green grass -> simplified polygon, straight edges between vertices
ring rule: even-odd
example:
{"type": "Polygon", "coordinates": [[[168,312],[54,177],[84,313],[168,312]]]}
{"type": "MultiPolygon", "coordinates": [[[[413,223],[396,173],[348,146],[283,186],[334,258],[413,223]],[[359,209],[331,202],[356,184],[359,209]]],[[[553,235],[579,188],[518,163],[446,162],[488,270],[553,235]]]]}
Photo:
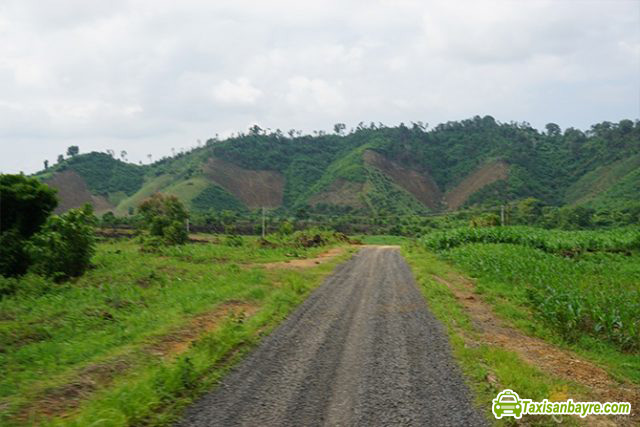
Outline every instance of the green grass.
{"type": "Polygon", "coordinates": [[[510,244],[470,244],[444,252],[443,256],[462,268],[466,273],[477,278],[477,290],[495,305],[497,312],[527,332],[557,342],[562,342],[608,366],[609,371],[640,384],[640,320],[638,316],[640,304],[640,254],[626,255],[599,253],[587,253],[573,259],[551,255],[535,249],[510,244]]]}
{"type": "MultiPolygon", "coordinates": [[[[404,245],[403,254],[409,263],[430,310],[446,327],[455,357],[462,369],[469,384],[474,392],[476,404],[486,417],[497,425],[510,425],[508,420],[495,420],[491,412],[491,402],[499,392],[506,388],[511,388],[524,398],[539,400],[550,398],[563,391],[570,390],[574,393],[581,394],[585,391],[576,384],[561,380],[527,364],[515,352],[499,347],[482,343],[477,331],[467,313],[447,286],[433,279],[433,275],[445,278],[456,272],[450,265],[423,248],[413,245],[404,245]]],[[[556,422],[547,417],[530,417],[526,420],[532,425],[556,425],[556,422]]],[[[575,420],[565,419],[564,422],[572,425],[575,420]]]]}
{"type": "MultiPolygon", "coordinates": [[[[597,168],[585,174],[575,183],[570,186],[567,190],[565,198],[568,203],[573,204],[578,204],[587,202],[597,198],[605,193],[622,180],[631,173],[637,170],[640,165],[640,155],[635,155],[597,168]]],[[[633,188],[630,188],[623,192],[630,195],[634,194],[633,188]]],[[[608,195],[604,194],[605,199],[608,195]]]]}
{"type": "Polygon", "coordinates": [[[422,240],[423,246],[436,251],[450,249],[472,243],[504,243],[521,245],[551,253],[567,255],[598,251],[603,252],[627,252],[640,249],[640,227],[631,227],[609,230],[564,231],[560,230],[549,230],[526,226],[509,226],[507,227],[496,227],[474,228],[465,227],[427,234],[422,240]]]}
{"type": "Polygon", "coordinates": [[[566,232],[539,230],[528,227],[512,227],[505,229],[461,229],[427,236],[421,243],[427,247],[439,249],[440,256],[459,267],[468,275],[476,278],[477,289],[501,316],[529,334],[538,336],[562,346],[568,347],[603,366],[616,377],[640,383],[640,264],[640,254],[637,250],[638,231],[633,229],[579,232],[566,232]]]}
{"type": "Polygon", "coordinates": [[[147,178],[141,188],[136,193],[120,202],[115,211],[116,215],[122,216],[127,214],[130,207],[136,208],[147,198],[169,185],[174,179],[172,176],[167,174],[151,178],[147,178]]]}
{"type": "MultiPolygon", "coordinates": [[[[35,276],[27,276],[21,280],[21,292],[0,302],[0,373],[0,424],[20,424],[15,415],[50,393],[76,381],[87,369],[119,361],[129,367],[103,387],[93,390],[71,417],[53,424],[76,425],[132,425],[165,422],[176,415],[181,408],[214,382],[265,333],[286,316],[334,267],[338,259],[313,269],[295,272],[243,267],[244,263],[267,262],[288,259],[293,250],[256,248],[248,239],[244,247],[234,247],[212,244],[195,244],[165,249],[159,253],[142,253],[133,241],[111,241],[100,244],[94,260],[95,267],[77,281],[57,284],[35,276]],[[144,349],[159,338],[171,333],[197,315],[211,311],[227,301],[241,301],[258,307],[258,314],[248,319],[228,319],[176,358],[167,360],[154,356],[144,349]]],[[[327,248],[298,249],[297,256],[311,256],[327,248]]],[[[37,424],[48,420],[34,419],[37,424]]]]}

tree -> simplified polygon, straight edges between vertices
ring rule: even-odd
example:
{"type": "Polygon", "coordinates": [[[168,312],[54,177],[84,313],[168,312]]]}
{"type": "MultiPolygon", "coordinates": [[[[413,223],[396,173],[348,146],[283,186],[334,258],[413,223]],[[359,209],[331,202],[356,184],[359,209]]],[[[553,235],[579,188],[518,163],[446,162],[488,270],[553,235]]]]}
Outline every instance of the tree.
{"type": "Polygon", "coordinates": [[[70,146],[69,146],[67,150],[67,155],[71,157],[72,157],[78,154],[79,152],[79,147],[74,145],[70,146]]]}
{"type": "Polygon", "coordinates": [[[48,160],[44,160],[44,169],[47,170],[49,165],[49,164],[48,160]]]}
{"type": "Polygon", "coordinates": [[[186,221],[188,218],[188,213],[183,205],[176,196],[169,195],[165,196],[160,193],[156,193],[146,200],[140,205],[138,210],[143,220],[143,229],[152,239],[148,240],[152,246],[156,246],[161,243],[168,244],[181,244],[186,242],[188,238],[188,234],[186,228],[186,221]]]}
{"type": "Polygon", "coordinates": [[[108,155],[112,157],[113,158],[115,158],[115,151],[112,149],[107,149],[106,151],[108,155]]]}
{"type": "Polygon", "coordinates": [[[148,154],[147,156],[150,164],[151,162],[152,164],[152,154],[148,154]]]}
{"type": "Polygon", "coordinates": [[[57,158],[57,163],[59,164],[63,162],[64,160],[64,156],[61,154],[59,154],[57,158]]]}
{"type": "Polygon", "coordinates": [[[339,135],[343,135],[342,134],[346,128],[346,125],[343,123],[336,123],[333,128],[335,133],[339,135]]]}
{"type": "Polygon", "coordinates": [[[92,205],[86,204],[82,208],[72,209],[60,216],[54,215],[48,218],[42,229],[27,242],[27,249],[32,264],[30,270],[40,274],[60,279],[81,276],[89,266],[91,258],[95,252],[95,234],[94,230],[97,220],[93,213],[92,205]]]}
{"type": "Polygon", "coordinates": [[[545,127],[547,131],[547,135],[552,137],[556,137],[561,135],[562,132],[561,129],[557,124],[553,123],[548,123],[545,127]]]}
{"type": "Polygon", "coordinates": [[[123,150],[120,152],[120,156],[123,161],[126,161],[127,153],[128,155],[127,151],[123,150]]]}
{"type": "Polygon", "coordinates": [[[0,194],[2,194],[2,203],[0,203],[0,246],[2,254],[0,258],[0,274],[13,276],[24,274],[29,266],[29,257],[24,246],[25,241],[38,232],[57,205],[56,191],[34,178],[30,178],[23,175],[0,175],[0,194]]]}

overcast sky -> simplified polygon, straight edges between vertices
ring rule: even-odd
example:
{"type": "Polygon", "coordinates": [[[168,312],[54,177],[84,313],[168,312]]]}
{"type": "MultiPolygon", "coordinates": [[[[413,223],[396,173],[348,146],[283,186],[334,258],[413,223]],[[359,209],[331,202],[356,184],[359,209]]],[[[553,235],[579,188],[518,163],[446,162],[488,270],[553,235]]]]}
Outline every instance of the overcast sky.
{"type": "Polygon", "coordinates": [[[501,121],[527,121],[540,129],[549,122],[586,129],[598,121],[640,118],[640,0],[580,1],[380,1],[261,1],[183,0],[177,1],[1,0],[0,9],[0,171],[30,173],[40,169],[45,158],[51,162],[70,145],[78,145],[81,151],[127,150],[130,161],[147,161],[149,152],[156,159],[216,135],[246,130],[252,124],[274,129],[330,130],[337,121],[352,127],[361,121],[394,124],[421,120],[433,126],[441,122],[489,114],[501,121]]]}

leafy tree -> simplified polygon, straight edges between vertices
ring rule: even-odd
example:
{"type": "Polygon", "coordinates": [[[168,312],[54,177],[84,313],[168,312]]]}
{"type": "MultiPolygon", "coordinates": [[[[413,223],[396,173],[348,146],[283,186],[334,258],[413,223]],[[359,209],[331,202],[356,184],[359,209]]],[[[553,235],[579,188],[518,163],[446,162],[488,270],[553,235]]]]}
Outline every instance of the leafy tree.
{"type": "Polygon", "coordinates": [[[123,161],[127,161],[126,160],[128,154],[126,150],[123,150],[120,152],[120,156],[123,161]]]}
{"type": "Polygon", "coordinates": [[[547,135],[551,137],[555,137],[560,136],[562,132],[560,127],[557,124],[553,123],[548,123],[545,127],[547,131],[547,135]]]}
{"type": "Polygon", "coordinates": [[[101,224],[104,226],[112,226],[116,224],[117,222],[117,218],[112,211],[108,211],[107,212],[103,214],[101,220],[101,224]]]}
{"type": "Polygon", "coordinates": [[[78,154],[79,152],[79,147],[74,145],[70,146],[69,146],[67,150],[67,155],[71,157],[72,157],[78,154]]]}
{"type": "Polygon", "coordinates": [[[333,128],[335,133],[339,135],[343,135],[342,134],[346,128],[346,125],[343,123],[336,123],[333,128]]]}
{"type": "Polygon", "coordinates": [[[165,196],[160,193],[156,193],[141,204],[138,210],[143,219],[143,223],[144,231],[153,238],[150,241],[152,246],[160,243],[169,244],[182,244],[186,242],[188,238],[188,234],[186,228],[186,221],[188,218],[188,213],[177,197],[171,195],[165,196]]]}
{"type": "Polygon", "coordinates": [[[47,170],[49,166],[49,164],[48,160],[44,160],[44,169],[47,170]]]}
{"type": "Polygon", "coordinates": [[[30,178],[23,175],[0,175],[0,192],[1,196],[0,211],[0,249],[2,253],[0,257],[0,275],[19,275],[25,272],[29,264],[28,254],[24,250],[24,242],[39,230],[57,205],[56,191],[34,178],[30,178]]]}
{"type": "Polygon", "coordinates": [[[56,215],[49,217],[43,228],[29,240],[27,247],[32,263],[30,269],[36,273],[60,279],[79,276],[89,267],[91,258],[95,252],[95,235],[94,230],[97,220],[93,213],[93,208],[88,203],[82,208],[72,209],[60,216],[56,215]]]}
{"type": "Polygon", "coordinates": [[[59,164],[63,162],[64,160],[64,156],[61,154],[59,154],[57,158],[57,163],[59,164]]]}

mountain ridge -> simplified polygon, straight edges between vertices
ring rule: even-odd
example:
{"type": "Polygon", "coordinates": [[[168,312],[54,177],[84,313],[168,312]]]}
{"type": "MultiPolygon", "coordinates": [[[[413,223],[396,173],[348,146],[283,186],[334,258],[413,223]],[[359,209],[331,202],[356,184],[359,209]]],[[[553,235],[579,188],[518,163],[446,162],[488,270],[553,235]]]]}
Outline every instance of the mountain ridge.
{"type": "Polygon", "coordinates": [[[323,134],[286,137],[280,132],[265,131],[254,125],[247,133],[223,140],[211,139],[202,147],[142,166],[130,164],[98,152],[77,155],[34,175],[60,191],[61,206],[67,208],[82,202],[93,203],[99,214],[108,211],[125,214],[154,192],[174,193],[194,211],[230,209],[240,211],[254,210],[263,206],[288,211],[303,209],[324,213],[415,214],[459,208],[475,204],[494,204],[533,197],[548,205],[583,204],[598,206],[613,206],[635,200],[640,192],[640,121],[623,120],[618,123],[602,122],[585,132],[570,128],[562,131],[554,124],[547,125],[546,132],[540,132],[525,123],[499,123],[489,116],[441,124],[429,130],[423,125],[387,127],[382,125],[361,126],[347,134],[323,134]],[[88,192],[74,192],[71,198],[67,187],[80,188],[83,183],[88,192]],[[607,197],[610,191],[616,192],[617,197],[607,197]]]}

